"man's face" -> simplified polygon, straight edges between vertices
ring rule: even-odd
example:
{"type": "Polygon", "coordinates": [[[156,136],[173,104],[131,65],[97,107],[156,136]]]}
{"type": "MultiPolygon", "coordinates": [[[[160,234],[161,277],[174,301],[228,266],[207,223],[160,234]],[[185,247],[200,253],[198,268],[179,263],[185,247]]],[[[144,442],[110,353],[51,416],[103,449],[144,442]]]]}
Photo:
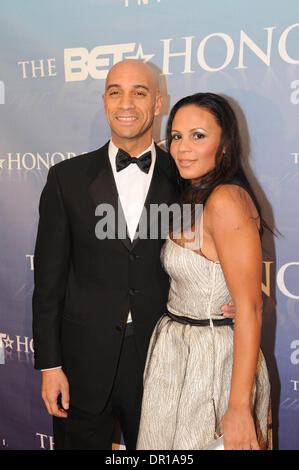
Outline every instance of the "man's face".
{"type": "Polygon", "coordinates": [[[105,111],[108,123],[111,129],[112,139],[116,146],[125,148],[132,143],[137,146],[146,148],[150,144],[152,137],[152,129],[154,117],[160,113],[162,102],[162,97],[159,92],[156,78],[151,70],[144,64],[140,62],[130,61],[126,61],[115,65],[108,74],[106,82],[105,94],[103,96],[105,111]]]}

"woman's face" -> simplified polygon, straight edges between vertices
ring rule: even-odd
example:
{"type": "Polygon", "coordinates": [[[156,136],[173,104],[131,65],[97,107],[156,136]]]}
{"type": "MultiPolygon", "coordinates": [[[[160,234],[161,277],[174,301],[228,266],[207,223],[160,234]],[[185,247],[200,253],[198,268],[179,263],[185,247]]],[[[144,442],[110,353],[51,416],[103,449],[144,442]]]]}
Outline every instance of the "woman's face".
{"type": "Polygon", "coordinates": [[[221,129],[212,113],[206,108],[193,105],[187,105],[180,108],[175,115],[173,120],[171,133],[172,137],[170,152],[175,161],[182,178],[192,180],[200,177],[215,168],[215,158],[221,139],[221,129]]]}

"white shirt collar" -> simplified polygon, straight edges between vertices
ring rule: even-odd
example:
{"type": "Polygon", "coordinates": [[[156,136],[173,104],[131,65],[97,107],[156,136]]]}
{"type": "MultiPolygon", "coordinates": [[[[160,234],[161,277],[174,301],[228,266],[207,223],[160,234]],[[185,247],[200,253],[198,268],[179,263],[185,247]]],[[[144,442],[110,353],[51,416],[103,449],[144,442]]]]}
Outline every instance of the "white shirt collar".
{"type": "MultiPolygon", "coordinates": [[[[116,164],[115,162],[117,153],[119,149],[110,139],[108,150],[109,157],[113,171],[114,173],[116,170],[116,164]]],[[[143,154],[149,151],[153,152],[152,153],[152,160],[149,174],[150,173],[154,165],[156,157],[156,150],[154,140],[152,140],[152,142],[150,146],[139,154],[137,158],[141,156],[143,154]]]]}

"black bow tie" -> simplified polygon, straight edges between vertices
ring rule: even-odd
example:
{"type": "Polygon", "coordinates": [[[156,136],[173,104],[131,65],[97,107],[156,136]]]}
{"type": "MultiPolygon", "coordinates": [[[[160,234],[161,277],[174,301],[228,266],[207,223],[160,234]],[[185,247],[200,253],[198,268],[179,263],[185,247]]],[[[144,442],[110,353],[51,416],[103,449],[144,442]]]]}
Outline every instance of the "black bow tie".
{"type": "Polygon", "coordinates": [[[151,165],[151,151],[149,151],[145,153],[138,158],[134,157],[131,157],[128,153],[121,149],[119,149],[117,154],[116,157],[116,171],[118,172],[122,170],[132,163],[136,163],[140,169],[141,170],[146,173],[148,173],[151,165]]]}

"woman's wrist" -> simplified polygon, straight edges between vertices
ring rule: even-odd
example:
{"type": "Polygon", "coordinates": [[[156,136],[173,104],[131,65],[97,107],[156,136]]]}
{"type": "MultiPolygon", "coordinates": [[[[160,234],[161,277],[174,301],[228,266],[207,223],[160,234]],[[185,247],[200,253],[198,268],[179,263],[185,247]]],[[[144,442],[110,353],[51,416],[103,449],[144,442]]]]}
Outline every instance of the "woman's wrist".
{"type": "Polygon", "coordinates": [[[250,401],[236,401],[232,400],[234,401],[229,401],[228,406],[228,410],[235,411],[233,412],[247,411],[251,412],[251,408],[250,401]]]}

